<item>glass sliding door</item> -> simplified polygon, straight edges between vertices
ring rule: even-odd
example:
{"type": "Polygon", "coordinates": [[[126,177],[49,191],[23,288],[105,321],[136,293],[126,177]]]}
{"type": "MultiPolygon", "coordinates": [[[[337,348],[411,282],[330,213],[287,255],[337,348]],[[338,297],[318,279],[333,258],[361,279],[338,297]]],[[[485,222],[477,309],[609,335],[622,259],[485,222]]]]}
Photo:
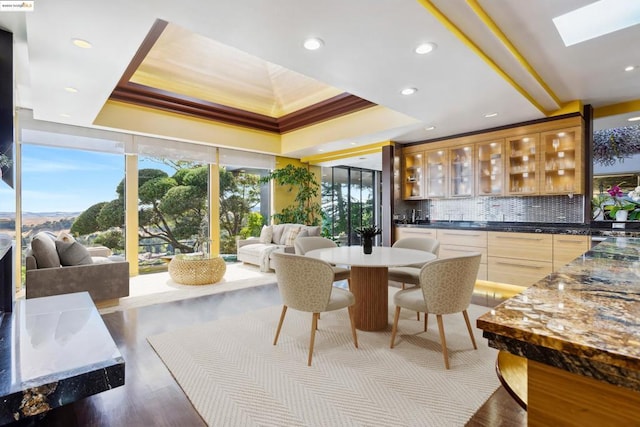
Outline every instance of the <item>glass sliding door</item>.
{"type": "Polygon", "coordinates": [[[363,226],[379,225],[381,208],[379,201],[380,200],[381,176],[378,171],[341,167],[323,168],[322,197],[323,210],[325,214],[324,234],[341,245],[355,245],[360,244],[360,238],[354,230],[363,226]]]}

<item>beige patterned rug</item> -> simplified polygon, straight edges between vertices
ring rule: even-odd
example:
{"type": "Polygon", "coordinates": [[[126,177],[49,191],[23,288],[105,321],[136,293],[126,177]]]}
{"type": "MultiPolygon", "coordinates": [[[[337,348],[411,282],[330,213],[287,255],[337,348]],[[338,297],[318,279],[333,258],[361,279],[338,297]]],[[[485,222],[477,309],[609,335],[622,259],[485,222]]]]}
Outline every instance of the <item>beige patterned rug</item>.
{"type": "MultiPolygon", "coordinates": [[[[488,347],[479,330],[475,329],[478,349],[474,352],[461,314],[444,316],[451,368],[448,372],[444,368],[435,317],[431,316],[428,332],[422,334],[422,322],[415,321],[415,313],[404,311],[395,348],[389,349],[390,330],[379,332],[358,332],[359,348],[354,349],[346,310],[322,314],[316,341],[312,367],[306,366],[311,315],[289,310],[278,345],[273,347],[272,342],[281,307],[275,306],[248,313],[239,317],[221,319],[150,337],[149,341],[205,421],[212,426],[463,426],[499,385],[494,368],[497,351],[488,347]]],[[[469,311],[473,326],[477,317],[489,308],[471,305],[469,311]]]]}

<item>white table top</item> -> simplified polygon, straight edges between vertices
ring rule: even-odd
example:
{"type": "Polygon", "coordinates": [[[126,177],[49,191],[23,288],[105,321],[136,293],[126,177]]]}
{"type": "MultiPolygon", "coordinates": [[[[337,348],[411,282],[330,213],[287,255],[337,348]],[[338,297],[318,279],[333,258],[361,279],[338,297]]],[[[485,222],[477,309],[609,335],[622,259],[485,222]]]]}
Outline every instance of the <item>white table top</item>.
{"type": "Polygon", "coordinates": [[[323,260],[332,264],[340,264],[361,267],[387,267],[400,266],[425,262],[430,261],[436,258],[434,254],[423,251],[411,249],[373,246],[372,254],[364,254],[362,246],[347,246],[345,247],[326,248],[309,251],[304,255],[314,258],[323,260]]]}

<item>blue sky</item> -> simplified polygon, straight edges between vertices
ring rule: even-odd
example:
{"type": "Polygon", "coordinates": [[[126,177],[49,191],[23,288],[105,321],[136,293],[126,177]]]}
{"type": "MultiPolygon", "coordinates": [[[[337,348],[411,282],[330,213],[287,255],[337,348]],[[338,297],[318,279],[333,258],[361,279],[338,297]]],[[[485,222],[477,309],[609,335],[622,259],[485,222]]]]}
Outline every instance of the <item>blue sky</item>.
{"type": "MultiPolygon", "coordinates": [[[[23,168],[23,185],[22,210],[28,212],[81,212],[95,203],[112,200],[117,197],[116,188],[124,176],[125,159],[123,155],[108,154],[24,144],[22,148],[23,168]]],[[[14,199],[13,192],[6,184],[0,183],[0,212],[10,212],[14,210],[14,199]]],[[[172,174],[171,170],[160,163],[141,160],[139,168],[151,167],[165,170],[172,174]]]]}

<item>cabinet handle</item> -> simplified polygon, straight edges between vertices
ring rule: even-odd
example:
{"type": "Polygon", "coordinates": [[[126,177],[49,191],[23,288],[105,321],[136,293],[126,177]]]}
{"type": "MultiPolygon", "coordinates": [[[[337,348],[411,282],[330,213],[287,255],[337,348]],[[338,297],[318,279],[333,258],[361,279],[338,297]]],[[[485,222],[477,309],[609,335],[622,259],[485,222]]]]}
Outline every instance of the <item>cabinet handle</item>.
{"type": "Polygon", "coordinates": [[[496,262],[496,264],[503,265],[513,266],[526,268],[535,269],[541,269],[545,267],[539,266],[535,266],[523,264],[516,263],[502,262],[496,262]]]}
{"type": "Polygon", "coordinates": [[[521,240],[535,240],[533,241],[543,240],[542,238],[528,237],[524,237],[506,236],[495,236],[496,238],[501,239],[521,240]]]}
{"type": "Polygon", "coordinates": [[[460,236],[471,237],[476,237],[481,235],[479,234],[471,234],[461,233],[445,232],[444,235],[460,236]]]}
{"type": "Polygon", "coordinates": [[[446,251],[453,252],[470,253],[476,253],[477,251],[470,250],[466,250],[454,249],[442,248],[446,250],[446,251]]]}
{"type": "Polygon", "coordinates": [[[585,242],[581,241],[571,240],[563,239],[559,239],[556,241],[566,243],[578,244],[582,244],[585,242]]]}

